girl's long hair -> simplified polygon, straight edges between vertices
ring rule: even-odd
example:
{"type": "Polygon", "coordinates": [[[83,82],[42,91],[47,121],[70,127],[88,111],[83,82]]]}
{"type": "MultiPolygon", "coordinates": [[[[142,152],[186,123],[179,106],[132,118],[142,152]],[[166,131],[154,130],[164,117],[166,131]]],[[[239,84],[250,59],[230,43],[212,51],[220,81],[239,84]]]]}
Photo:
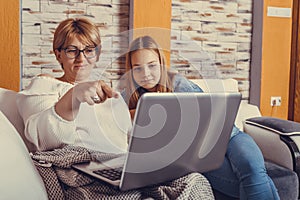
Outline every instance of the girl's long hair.
{"type": "Polygon", "coordinates": [[[138,100],[142,94],[140,92],[139,88],[140,86],[136,83],[134,79],[132,70],[131,57],[134,52],[138,50],[145,49],[151,50],[157,54],[159,58],[161,75],[159,83],[156,86],[156,91],[159,92],[172,92],[173,90],[172,82],[170,77],[169,77],[166,65],[166,60],[164,54],[162,50],[152,37],[148,36],[141,36],[132,41],[129,48],[128,52],[126,54],[126,72],[124,80],[125,85],[126,97],[126,101],[128,105],[129,109],[135,109],[137,104],[138,100]]]}

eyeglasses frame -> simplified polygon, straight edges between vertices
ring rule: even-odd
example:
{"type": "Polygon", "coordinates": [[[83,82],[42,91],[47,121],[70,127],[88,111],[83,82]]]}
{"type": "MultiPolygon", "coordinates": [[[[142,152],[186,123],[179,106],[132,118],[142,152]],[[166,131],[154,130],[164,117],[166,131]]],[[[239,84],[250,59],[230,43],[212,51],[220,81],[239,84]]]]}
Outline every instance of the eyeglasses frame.
{"type": "Polygon", "coordinates": [[[87,46],[83,49],[80,50],[78,47],[71,45],[69,45],[69,46],[65,48],[61,48],[59,49],[60,51],[63,50],[68,58],[71,59],[77,58],[80,55],[81,51],[86,59],[91,59],[96,57],[98,52],[101,47],[101,45],[99,46],[87,46]],[[66,51],[69,47],[73,47],[77,49],[78,51],[77,55],[74,56],[76,57],[70,57],[68,56],[66,51]],[[87,48],[94,48],[96,52],[96,55],[91,57],[87,57],[84,52],[87,48]]]}

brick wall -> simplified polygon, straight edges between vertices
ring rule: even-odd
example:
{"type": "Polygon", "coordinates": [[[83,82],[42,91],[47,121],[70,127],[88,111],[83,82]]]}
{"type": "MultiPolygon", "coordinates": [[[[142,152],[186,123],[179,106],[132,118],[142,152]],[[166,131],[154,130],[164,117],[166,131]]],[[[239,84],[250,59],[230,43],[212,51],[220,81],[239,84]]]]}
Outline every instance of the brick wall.
{"type": "Polygon", "coordinates": [[[172,0],[172,14],[171,53],[172,57],[171,61],[171,65],[181,73],[191,78],[198,77],[200,73],[203,78],[233,78],[239,81],[239,89],[242,93],[244,99],[248,99],[249,95],[249,82],[250,60],[251,42],[252,20],[252,1],[245,0],[172,0]]]}
{"type": "MultiPolygon", "coordinates": [[[[171,67],[180,73],[190,78],[196,78],[200,75],[204,78],[233,78],[239,80],[239,88],[243,95],[243,99],[248,99],[249,91],[250,54],[251,46],[252,12],[252,1],[245,0],[172,0],[171,67]]],[[[55,76],[60,76],[62,72],[60,67],[56,60],[52,50],[52,39],[55,28],[61,20],[71,17],[84,16],[90,18],[98,24],[101,32],[103,44],[103,50],[99,62],[95,71],[95,77],[101,77],[114,87],[123,71],[124,57],[122,56],[128,45],[129,11],[129,0],[22,0],[22,78],[23,88],[27,85],[30,79],[34,76],[41,73],[49,73],[55,76]]]]}

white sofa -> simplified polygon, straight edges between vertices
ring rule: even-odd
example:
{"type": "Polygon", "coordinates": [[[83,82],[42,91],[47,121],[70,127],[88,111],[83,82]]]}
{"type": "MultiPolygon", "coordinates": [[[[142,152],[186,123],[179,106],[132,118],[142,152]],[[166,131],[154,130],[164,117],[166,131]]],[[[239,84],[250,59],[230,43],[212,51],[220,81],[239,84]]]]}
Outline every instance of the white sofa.
{"type": "Polygon", "coordinates": [[[40,200],[48,199],[46,191],[42,180],[38,172],[34,166],[26,146],[21,136],[19,135],[23,135],[23,122],[18,113],[15,100],[16,96],[16,92],[0,88],[0,156],[1,160],[0,171],[1,182],[0,183],[0,200],[19,200],[23,199],[40,200]]]}
{"type": "MultiPolygon", "coordinates": [[[[0,140],[1,156],[2,160],[1,163],[5,163],[5,165],[1,164],[0,171],[1,182],[0,185],[0,199],[10,200],[11,199],[29,199],[33,200],[36,199],[40,200],[47,199],[47,195],[45,188],[41,179],[30,158],[28,150],[30,148],[30,144],[24,142],[24,135],[23,131],[24,127],[23,122],[18,113],[16,103],[16,92],[6,89],[0,88],[0,120],[1,127],[0,140]]],[[[237,81],[233,79],[219,80],[212,80],[194,79],[193,82],[197,84],[206,92],[238,92],[238,85],[237,81]]],[[[243,121],[248,118],[261,116],[261,115],[257,107],[242,101],[235,122],[236,126],[243,130],[243,121]]],[[[225,200],[225,197],[219,197],[225,200]]]]}

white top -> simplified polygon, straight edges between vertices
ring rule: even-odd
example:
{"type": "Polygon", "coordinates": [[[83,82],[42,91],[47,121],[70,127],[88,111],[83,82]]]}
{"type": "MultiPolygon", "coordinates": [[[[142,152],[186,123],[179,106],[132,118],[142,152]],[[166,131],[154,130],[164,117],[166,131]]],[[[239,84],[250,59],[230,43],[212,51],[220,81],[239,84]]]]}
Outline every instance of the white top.
{"type": "Polygon", "coordinates": [[[62,144],[72,144],[85,147],[94,150],[111,153],[122,153],[127,151],[127,134],[132,127],[130,115],[128,108],[120,94],[118,98],[111,98],[102,103],[91,106],[86,103],[82,103],[75,121],[69,121],[65,120],[58,115],[54,108],[55,103],[74,85],[49,77],[40,76],[33,79],[28,87],[17,95],[17,104],[20,114],[24,120],[25,128],[24,132],[26,139],[35,145],[37,150],[43,151],[61,147],[62,144]]]}

